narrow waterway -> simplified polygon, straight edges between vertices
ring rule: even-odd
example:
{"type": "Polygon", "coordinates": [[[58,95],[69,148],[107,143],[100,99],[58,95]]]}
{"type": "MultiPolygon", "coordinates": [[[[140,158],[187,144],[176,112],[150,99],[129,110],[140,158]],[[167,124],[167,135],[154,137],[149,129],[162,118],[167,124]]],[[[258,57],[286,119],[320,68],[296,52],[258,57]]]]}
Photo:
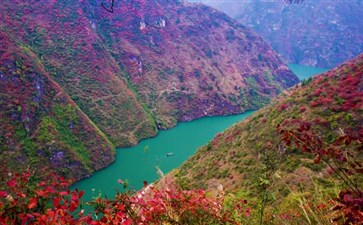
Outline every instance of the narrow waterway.
{"type": "MultiPolygon", "coordinates": [[[[182,122],[172,129],[164,131],[160,131],[156,137],[141,141],[137,146],[126,148],[118,148],[115,162],[108,167],[95,173],[92,177],[83,180],[75,184],[72,188],[77,188],[85,191],[84,199],[88,200],[100,194],[107,197],[112,198],[115,194],[117,190],[123,191],[122,185],[117,182],[120,179],[129,184],[129,188],[137,190],[143,186],[143,181],[150,183],[158,179],[158,172],[166,173],[179,166],[189,157],[195,153],[198,148],[208,143],[219,132],[221,132],[235,123],[243,120],[254,112],[250,111],[239,115],[226,116],[208,117],[188,122],[182,122]]],[[[301,80],[311,77],[312,75],[326,71],[326,69],[290,64],[289,67],[301,80]]]]}
{"type": "Polygon", "coordinates": [[[253,113],[250,111],[245,113],[231,116],[226,116],[208,117],[187,122],[180,123],[174,128],[164,131],[160,131],[156,137],[147,139],[140,142],[137,146],[126,148],[118,148],[115,162],[108,167],[95,173],[92,177],[83,180],[75,184],[74,187],[85,191],[84,199],[89,200],[101,193],[102,196],[113,197],[117,190],[123,190],[122,186],[116,182],[120,179],[128,182],[130,189],[140,189],[143,185],[143,181],[150,183],[154,181],[158,178],[157,169],[166,173],[180,165],[200,147],[209,142],[219,132],[221,132],[235,123],[244,119],[253,113]]]}

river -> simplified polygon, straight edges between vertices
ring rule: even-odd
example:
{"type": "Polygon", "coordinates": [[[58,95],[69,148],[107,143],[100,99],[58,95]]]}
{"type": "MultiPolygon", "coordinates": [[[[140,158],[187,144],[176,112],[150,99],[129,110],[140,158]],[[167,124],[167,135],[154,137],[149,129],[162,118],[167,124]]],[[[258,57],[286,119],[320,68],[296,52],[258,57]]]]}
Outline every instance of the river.
{"type": "MultiPolygon", "coordinates": [[[[97,172],[91,177],[83,180],[73,185],[72,189],[77,188],[85,191],[84,200],[90,200],[99,194],[112,198],[115,194],[117,190],[123,191],[122,185],[117,182],[120,179],[128,182],[130,189],[139,190],[143,185],[143,181],[150,183],[154,181],[158,178],[157,170],[166,173],[182,164],[189,157],[200,147],[208,143],[217,133],[221,132],[235,123],[244,119],[253,113],[253,110],[239,115],[226,116],[208,117],[188,122],[179,123],[176,127],[165,131],[160,131],[156,137],[143,140],[137,146],[126,148],[118,148],[115,162],[106,168],[97,172]]],[[[328,69],[310,67],[292,64],[288,66],[301,80],[311,77],[312,75],[326,71],[328,69]]]]}

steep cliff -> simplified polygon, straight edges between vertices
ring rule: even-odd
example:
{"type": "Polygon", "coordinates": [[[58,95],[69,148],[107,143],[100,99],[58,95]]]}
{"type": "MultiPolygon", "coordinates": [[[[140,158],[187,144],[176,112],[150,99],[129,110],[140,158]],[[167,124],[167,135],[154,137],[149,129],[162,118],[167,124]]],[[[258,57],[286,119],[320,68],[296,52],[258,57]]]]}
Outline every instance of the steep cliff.
{"type": "Polygon", "coordinates": [[[98,35],[92,29],[90,22],[83,14],[81,9],[82,3],[71,1],[42,1],[37,2],[5,1],[1,9],[4,14],[3,30],[16,37],[31,48],[43,64],[50,77],[71,97],[80,108],[106,135],[115,146],[125,146],[136,144],[138,140],[155,135],[156,129],[154,121],[142,106],[133,92],[129,87],[121,69],[104,46],[98,35]]]}
{"type": "Polygon", "coordinates": [[[2,120],[2,159],[15,159],[16,155],[10,153],[16,149],[20,155],[42,163],[43,159],[56,168],[77,178],[87,175],[111,162],[113,158],[112,146],[128,146],[136,144],[139,140],[156,135],[158,129],[173,127],[177,121],[190,120],[204,116],[233,114],[261,107],[284,89],[295,84],[298,80],[281,61],[270,47],[256,34],[225,15],[208,7],[163,0],[114,2],[104,3],[103,7],[100,1],[4,1],[0,6],[2,14],[0,31],[4,40],[1,44],[1,72],[2,120]],[[47,155],[42,154],[48,143],[56,147],[47,155]],[[40,97],[33,99],[35,92],[43,96],[42,104],[36,102],[40,97]],[[20,126],[9,133],[5,127],[13,127],[14,123],[20,126]],[[16,61],[18,56],[27,62],[26,66],[16,61]],[[40,131],[50,135],[37,140],[40,131]],[[43,91],[38,82],[49,82],[43,91]],[[29,147],[23,146],[28,140],[32,153],[25,153],[29,147]],[[78,167],[69,165],[78,162],[78,167]],[[25,94],[28,85],[30,93],[25,94]],[[63,146],[67,150],[61,150],[59,146],[63,146]],[[57,165],[59,156],[62,160],[57,165]],[[19,82],[17,76],[23,78],[19,82]],[[67,153],[73,157],[67,158],[67,153]],[[22,133],[16,132],[19,128],[22,133]]]}
{"type": "MultiPolygon", "coordinates": [[[[105,136],[78,107],[74,102],[50,76],[44,69],[44,65],[29,47],[14,37],[1,30],[0,35],[1,44],[0,49],[0,103],[1,107],[0,114],[0,162],[10,169],[25,168],[29,166],[33,169],[40,168],[50,171],[55,171],[67,178],[73,178],[77,180],[89,176],[94,172],[110,164],[114,159],[114,147],[105,136]]],[[[40,174],[47,171],[36,171],[40,174]]]]}

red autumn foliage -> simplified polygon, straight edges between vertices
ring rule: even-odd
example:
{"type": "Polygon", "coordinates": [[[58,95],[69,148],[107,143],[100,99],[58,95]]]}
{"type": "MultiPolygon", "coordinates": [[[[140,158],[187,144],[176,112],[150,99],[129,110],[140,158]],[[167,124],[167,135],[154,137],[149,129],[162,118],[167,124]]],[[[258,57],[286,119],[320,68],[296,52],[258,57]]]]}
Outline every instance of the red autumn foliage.
{"type": "Polygon", "coordinates": [[[236,136],[240,134],[240,131],[238,130],[234,132],[226,137],[225,136],[225,141],[228,142],[232,141],[236,136]]]}
{"type": "Polygon", "coordinates": [[[302,106],[299,108],[300,112],[305,112],[306,110],[307,109],[303,106],[302,106]]]}
{"type": "Polygon", "coordinates": [[[363,192],[362,187],[355,183],[350,177],[351,175],[358,174],[363,174],[363,167],[356,157],[360,153],[363,151],[363,127],[357,127],[353,129],[346,129],[341,131],[342,134],[334,141],[331,143],[325,143],[317,133],[316,134],[312,128],[312,124],[308,122],[294,119],[296,120],[286,120],[276,128],[282,134],[282,139],[288,147],[289,146],[294,145],[303,151],[315,155],[314,163],[319,163],[323,162],[329,166],[331,172],[336,174],[341,181],[346,185],[347,189],[341,190],[337,199],[336,197],[336,204],[333,210],[341,212],[342,215],[332,219],[335,221],[342,221],[342,224],[346,225],[351,224],[360,224],[363,220],[363,192]],[[288,129],[287,127],[292,125],[293,129],[288,129]],[[352,146],[351,148],[347,148],[347,146],[352,146]]]}
{"type": "Polygon", "coordinates": [[[282,104],[279,106],[279,110],[280,112],[288,108],[288,105],[286,104],[282,104]]]}
{"type": "Polygon", "coordinates": [[[218,133],[214,138],[212,141],[213,145],[213,146],[217,147],[219,144],[220,138],[222,135],[222,133],[218,133]]]}
{"type": "MultiPolygon", "coordinates": [[[[355,224],[361,224],[363,220],[363,197],[362,192],[353,192],[348,190],[344,190],[339,193],[339,198],[337,198],[337,203],[333,210],[338,210],[342,212],[343,212],[344,218],[345,220],[344,225],[355,224]]],[[[334,221],[338,221],[342,219],[343,219],[341,215],[340,217],[335,218],[334,221]]]]}
{"type": "Polygon", "coordinates": [[[49,175],[47,181],[38,181],[30,170],[20,173],[13,174],[5,170],[1,174],[1,186],[4,190],[0,190],[0,224],[90,224],[94,225],[115,224],[129,225],[134,224],[212,224],[240,224],[240,217],[250,217],[251,209],[244,210],[243,207],[247,202],[243,201],[236,202],[232,207],[228,208],[223,206],[224,200],[223,198],[208,197],[204,191],[198,190],[183,191],[175,189],[168,189],[158,190],[146,183],[144,189],[138,192],[117,193],[114,199],[101,198],[97,198],[87,204],[94,207],[94,211],[90,214],[84,216],[84,210],[80,210],[80,201],[84,193],[83,191],[73,190],[68,190],[68,186],[71,182],[52,174],[49,175]]]}
{"type": "Polygon", "coordinates": [[[315,107],[321,104],[320,103],[319,101],[311,101],[310,105],[311,107],[315,107]]]}

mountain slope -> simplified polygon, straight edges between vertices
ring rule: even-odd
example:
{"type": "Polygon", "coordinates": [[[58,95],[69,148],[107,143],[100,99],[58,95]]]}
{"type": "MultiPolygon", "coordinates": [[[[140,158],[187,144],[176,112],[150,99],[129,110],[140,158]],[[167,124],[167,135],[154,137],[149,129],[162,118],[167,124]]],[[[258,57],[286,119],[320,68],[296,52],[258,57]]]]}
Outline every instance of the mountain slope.
{"type": "Polygon", "coordinates": [[[249,109],[256,108],[269,101],[269,96],[274,96],[283,89],[294,84],[297,80],[288,70],[264,41],[250,30],[238,24],[221,13],[204,6],[184,5],[176,1],[135,1],[119,3],[115,2],[115,13],[111,14],[104,10],[100,10],[99,5],[95,4],[83,9],[114,58],[127,72],[128,78],[144,103],[146,103],[157,120],[159,127],[167,128],[175,125],[176,121],[185,121],[208,115],[223,115],[241,112],[249,109]]]}
{"type": "MultiPolygon", "coordinates": [[[[274,206],[282,203],[292,190],[309,193],[316,185],[328,188],[335,187],[332,178],[328,174],[329,170],[322,164],[316,164],[310,154],[303,153],[295,147],[288,147],[281,141],[282,137],[277,130],[278,123],[288,127],[293,127],[299,121],[310,124],[317,137],[321,137],[326,146],[345,133],[362,140],[363,134],[363,53],[352,60],[330,71],[315,77],[286,91],[269,105],[262,109],[246,120],[217,135],[210,143],[198,150],[196,154],[184,163],[174,174],[179,185],[184,188],[201,188],[213,190],[222,185],[225,192],[235,192],[242,191],[247,199],[257,198],[263,191],[260,187],[267,183],[273,199],[269,203],[274,206]]],[[[353,154],[355,147],[363,147],[362,142],[357,145],[339,147],[353,154]]],[[[361,152],[354,156],[358,162],[362,162],[363,156],[361,152]]],[[[362,178],[358,176],[357,184],[362,184],[362,178]]]]}
{"type": "Polygon", "coordinates": [[[127,146],[136,144],[138,140],[155,135],[156,131],[155,123],[139,102],[132,90],[128,87],[127,82],[122,76],[122,71],[104,47],[97,34],[92,31],[89,21],[83,16],[80,10],[81,3],[70,1],[52,1],[28,3],[22,4],[16,1],[5,1],[0,11],[5,12],[3,28],[12,35],[17,37],[24,43],[30,46],[42,62],[46,71],[65,91],[87,115],[108,137],[116,146],[127,146]],[[14,18],[15,14],[22,15],[14,18]]]}
{"type": "Polygon", "coordinates": [[[12,169],[24,168],[30,165],[34,168],[41,168],[54,171],[66,177],[71,177],[77,180],[90,175],[93,171],[101,169],[111,163],[114,159],[114,147],[105,136],[88,118],[52,78],[48,75],[39,59],[28,46],[18,41],[15,37],[7,35],[4,31],[0,30],[0,38],[1,42],[0,53],[1,64],[0,71],[0,102],[1,106],[0,115],[0,135],[1,163],[12,169]]]}
{"type": "MultiPolygon", "coordinates": [[[[101,1],[3,1],[0,7],[2,14],[0,29],[6,41],[2,42],[1,61],[5,66],[10,55],[11,62],[16,62],[17,55],[23,57],[25,62],[35,67],[35,76],[22,71],[23,63],[1,67],[2,102],[2,146],[5,150],[1,154],[2,160],[17,158],[11,152],[17,150],[21,156],[17,161],[27,161],[26,157],[35,159],[39,154],[42,158],[28,164],[39,166],[43,161],[43,148],[49,144],[65,147],[59,154],[71,154],[66,161],[71,164],[79,162],[79,173],[65,163],[55,164],[65,174],[79,178],[89,175],[93,170],[102,168],[113,160],[112,145],[119,147],[134,145],[140,140],[157,134],[157,129],[173,127],[177,121],[189,120],[205,116],[233,114],[260,107],[284,89],[295,84],[298,80],[269,47],[258,35],[222,14],[208,7],[185,4],[178,1],[168,1],[164,0],[115,2],[113,14],[101,7],[101,1]],[[35,103],[29,93],[24,95],[27,86],[32,87],[28,91],[39,92],[34,82],[44,79],[51,83],[42,93],[45,97],[42,105],[35,103]],[[24,72],[25,79],[16,87],[16,78],[13,71],[24,72]],[[36,105],[30,117],[26,115],[28,108],[14,106],[20,103],[24,105],[36,105]],[[14,130],[8,133],[4,127],[11,127],[17,123],[22,133],[18,135],[14,130]],[[72,130],[75,125],[72,118],[77,115],[83,123],[77,126],[77,132],[72,130]],[[44,139],[45,143],[37,138],[41,130],[51,134],[44,139]],[[24,145],[23,141],[29,141],[33,153],[26,153],[27,149],[24,145]],[[60,91],[64,99],[59,108],[57,103],[60,91]],[[24,117],[10,116],[14,109],[24,117]],[[27,120],[31,120],[31,127],[27,127],[27,120]],[[19,152],[21,148],[25,148],[23,153],[19,152]],[[98,156],[100,166],[96,161],[98,156]],[[82,133],[84,127],[86,134],[82,133]]],[[[55,157],[47,155],[44,158],[46,164],[55,157]]],[[[48,154],[53,155],[57,150],[48,154]]]]}
{"type": "Polygon", "coordinates": [[[357,55],[363,51],[363,20],[361,15],[363,14],[363,1],[328,1],[306,0],[298,4],[288,4],[283,1],[242,1],[228,2],[228,4],[224,4],[220,2],[203,0],[203,2],[225,12],[245,25],[251,28],[258,33],[289,63],[301,64],[326,68],[331,68],[357,55]]]}
{"type": "Polygon", "coordinates": [[[232,114],[259,107],[283,89],[296,83],[297,79],[282,63],[264,41],[254,33],[233,21],[221,13],[204,6],[185,5],[172,1],[136,1],[115,2],[114,13],[110,13],[102,8],[98,2],[84,2],[58,1],[51,3],[18,4],[13,2],[6,2],[2,11],[6,12],[5,22],[7,29],[30,45],[43,61],[46,68],[54,78],[70,95],[81,108],[117,146],[125,146],[147,136],[154,136],[153,122],[147,113],[148,107],[161,128],[175,126],[177,120],[189,120],[207,115],[232,114]],[[12,18],[15,13],[22,15],[16,19],[12,18]],[[147,104],[142,108],[136,101],[147,104]],[[22,26],[25,31],[17,29],[22,26]]]}

